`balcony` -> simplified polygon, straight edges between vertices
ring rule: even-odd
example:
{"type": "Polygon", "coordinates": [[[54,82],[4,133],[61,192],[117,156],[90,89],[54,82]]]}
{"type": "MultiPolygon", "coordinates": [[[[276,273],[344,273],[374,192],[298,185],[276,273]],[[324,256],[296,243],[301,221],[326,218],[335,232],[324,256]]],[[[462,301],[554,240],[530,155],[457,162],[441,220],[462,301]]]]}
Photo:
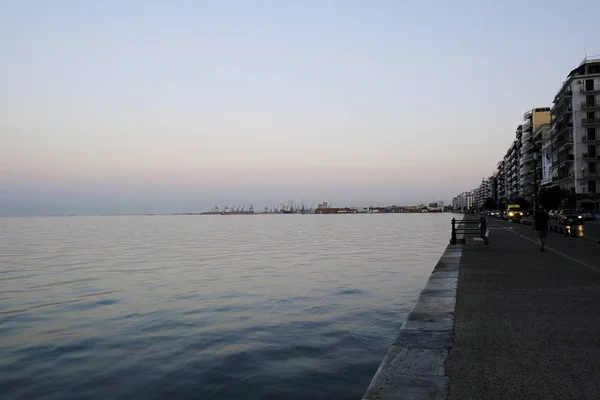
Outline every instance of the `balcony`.
{"type": "Polygon", "coordinates": [[[573,179],[574,175],[573,171],[566,167],[560,167],[553,169],[552,174],[552,176],[554,181],[559,180],[569,179],[573,179]]]}
{"type": "Polygon", "coordinates": [[[593,171],[595,172],[584,172],[583,177],[583,179],[596,179],[600,176],[597,172],[593,171]]]}
{"type": "Polygon", "coordinates": [[[572,133],[573,127],[571,126],[567,127],[563,127],[563,128],[558,130],[554,130],[553,134],[551,136],[551,140],[553,141],[557,139],[564,138],[570,136],[572,136],[572,133]]]}
{"type": "Polygon", "coordinates": [[[565,146],[574,144],[573,143],[573,139],[571,135],[565,138],[564,136],[558,136],[553,143],[552,148],[553,152],[562,150],[565,146]]]}
{"type": "Polygon", "coordinates": [[[574,155],[572,154],[565,154],[567,155],[561,154],[561,156],[560,154],[557,162],[559,166],[560,165],[564,163],[573,161],[574,159],[574,155]]]}
{"type": "Polygon", "coordinates": [[[596,104],[589,104],[586,102],[582,102],[581,105],[581,109],[584,110],[600,110],[600,104],[594,103],[596,104]]]}
{"type": "Polygon", "coordinates": [[[586,88],[585,86],[580,88],[579,87],[579,92],[585,94],[592,94],[599,93],[600,91],[600,87],[595,87],[592,89],[586,88]]]}
{"type": "Polygon", "coordinates": [[[584,134],[582,136],[582,142],[587,143],[594,143],[599,141],[599,137],[597,136],[595,136],[591,138],[588,135],[584,134]]]}
{"type": "Polygon", "coordinates": [[[555,103],[562,101],[564,99],[572,96],[572,91],[570,87],[567,87],[557,93],[554,100],[555,103]]]}
{"type": "Polygon", "coordinates": [[[586,160],[594,160],[599,157],[595,154],[583,153],[582,156],[583,159],[586,160]]]}
{"type": "Polygon", "coordinates": [[[526,164],[532,163],[533,161],[533,157],[530,155],[525,156],[521,157],[520,162],[519,160],[519,165],[522,166],[526,164]]]}
{"type": "Polygon", "coordinates": [[[583,118],[582,121],[582,125],[585,126],[596,125],[600,125],[600,118],[583,118]]]}
{"type": "Polygon", "coordinates": [[[557,110],[560,111],[556,113],[555,116],[554,120],[552,121],[551,126],[557,127],[557,126],[561,125],[561,123],[565,122],[567,117],[569,117],[568,119],[568,123],[572,123],[572,118],[570,118],[572,114],[572,110],[570,109],[566,109],[564,110],[557,110]]]}
{"type": "Polygon", "coordinates": [[[570,114],[568,119],[562,119],[561,122],[555,124],[551,126],[551,129],[553,133],[554,131],[554,135],[563,133],[566,130],[573,129],[573,121],[571,116],[570,114]]]}

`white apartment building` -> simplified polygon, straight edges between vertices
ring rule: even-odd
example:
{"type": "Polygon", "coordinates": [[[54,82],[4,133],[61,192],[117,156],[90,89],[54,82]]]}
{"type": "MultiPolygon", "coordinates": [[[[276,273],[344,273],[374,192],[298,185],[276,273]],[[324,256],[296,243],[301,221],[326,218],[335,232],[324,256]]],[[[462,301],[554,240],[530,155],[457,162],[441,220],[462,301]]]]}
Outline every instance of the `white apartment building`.
{"type": "Polygon", "coordinates": [[[464,193],[465,197],[465,204],[467,209],[470,209],[474,207],[474,196],[472,191],[470,191],[464,193]]]}
{"type": "Polygon", "coordinates": [[[453,209],[457,210],[459,209],[466,210],[472,208],[474,205],[474,194],[471,190],[471,192],[464,192],[455,197],[452,202],[453,209]]]}
{"type": "Polygon", "coordinates": [[[480,185],[475,189],[473,191],[473,201],[475,208],[482,209],[484,208],[486,200],[492,197],[491,190],[491,178],[483,178],[480,185]]]}
{"type": "Polygon", "coordinates": [[[574,206],[579,206],[583,203],[596,203],[591,205],[598,209],[598,199],[600,152],[600,59],[585,59],[578,67],[571,71],[554,99],[552,110],[551,137],[551,183],[559,186],[570,192],[569,205],[574,206]]]}

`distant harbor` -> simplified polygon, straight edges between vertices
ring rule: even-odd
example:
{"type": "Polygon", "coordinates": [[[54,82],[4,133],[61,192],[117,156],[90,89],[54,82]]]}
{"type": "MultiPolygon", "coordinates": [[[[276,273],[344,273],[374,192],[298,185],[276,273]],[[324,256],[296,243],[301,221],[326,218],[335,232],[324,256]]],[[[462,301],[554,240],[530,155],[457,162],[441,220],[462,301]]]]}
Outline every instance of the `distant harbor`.
{"type": "MultiPolygon", "coordinates": [[[[295,205],[291,200],[286,204],[282,204],[279,206],[266,206],[260,211],[255,210],[252,204],[247,208],[243,205],[226,206],[221,210],[217,205],[209,212],[198,213],[201,215],[254,215],[277,214],[357,214],[380,213],[418,213],[441,212],[448,211],[448,207],[445,207],[443,202],[406,206],[399,206],[395,205],[385,206],[361,206],[357,207],[353,206],[333,207],[326,202],[319,204],[316,208],[306,207],[302,201],[299,205],[295,205]]],[[[195,213],[181,213],[185,215],[198,215],[195,213]]]]}

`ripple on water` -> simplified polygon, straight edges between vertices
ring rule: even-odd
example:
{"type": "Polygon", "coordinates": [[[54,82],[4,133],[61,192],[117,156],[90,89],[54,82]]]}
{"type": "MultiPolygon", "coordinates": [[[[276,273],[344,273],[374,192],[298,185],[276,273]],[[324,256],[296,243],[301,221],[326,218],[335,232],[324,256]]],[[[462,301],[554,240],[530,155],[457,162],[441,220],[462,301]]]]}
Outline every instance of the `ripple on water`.
{"type": "Polygon", "coordinates": [[[69,399],[141,398],[148,399],[299,399],[316,398],[359,399],[447,243],[447,215],[361,215],[357,216],[147,217],[7,218],[0,233],[0,353],[0,391],[4,398],[69,399]]]}

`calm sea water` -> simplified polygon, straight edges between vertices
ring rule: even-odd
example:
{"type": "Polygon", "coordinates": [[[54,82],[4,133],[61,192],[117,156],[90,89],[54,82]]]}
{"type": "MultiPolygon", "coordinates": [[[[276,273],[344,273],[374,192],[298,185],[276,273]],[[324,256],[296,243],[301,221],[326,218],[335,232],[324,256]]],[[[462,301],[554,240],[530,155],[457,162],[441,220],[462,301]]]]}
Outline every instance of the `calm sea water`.
{"type": "Polygon", "coordinates": [[[450,214],[370,215],[157,216],[10,218],[0,219],[0,396],[4,399],[113,399],[359,399],[449,240],[450,214]]]}

